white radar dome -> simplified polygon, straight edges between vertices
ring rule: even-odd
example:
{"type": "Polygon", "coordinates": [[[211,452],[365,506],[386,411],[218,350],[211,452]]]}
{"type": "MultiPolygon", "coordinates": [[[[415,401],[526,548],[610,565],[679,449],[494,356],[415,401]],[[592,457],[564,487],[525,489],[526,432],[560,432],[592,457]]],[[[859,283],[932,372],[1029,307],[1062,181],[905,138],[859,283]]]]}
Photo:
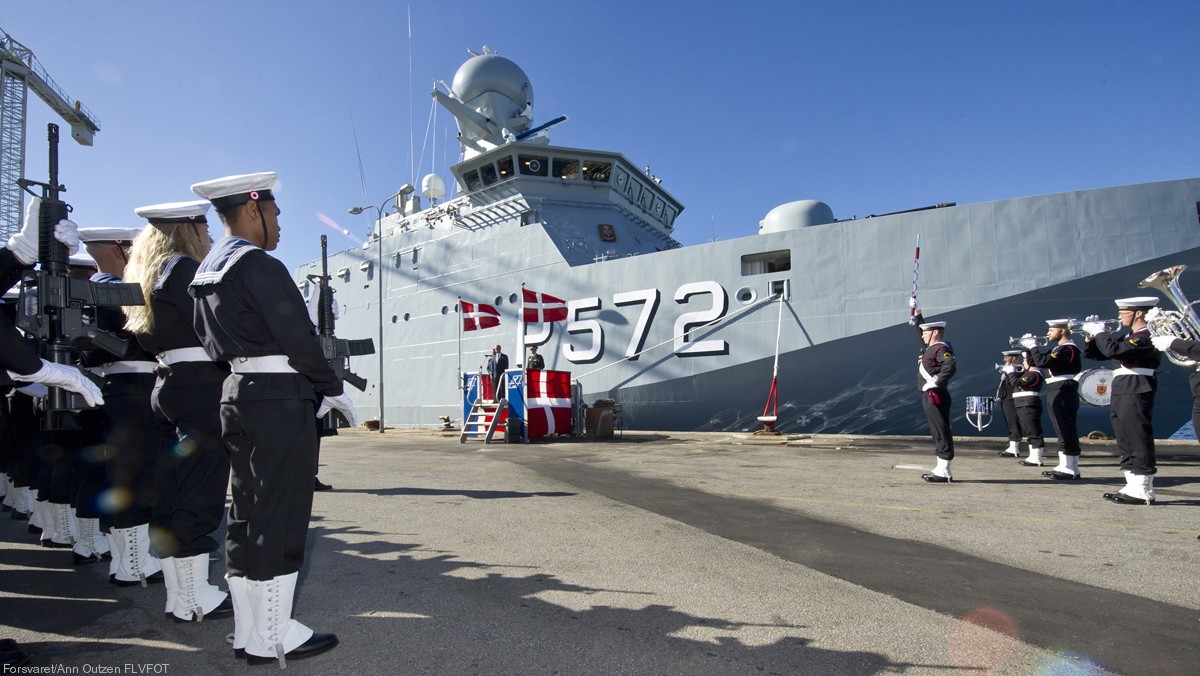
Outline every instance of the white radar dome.
{"type": "Polygon", "coordinates": [[[421,194],[427,198],[435,200],[443,199],[445,194],[445,187],[443,179],[438,174],[428,174],[422,178],[421,185],[421,194]]]}
{"type": "Polygon", "coordinates": [[[493,92],[501,94],[519,106],[533,105],[533,91],[528,77],[520,67],[510,60],[495,54],[484,54],[472,57],[460,66],[453,79],[451,90],[462,102],[469,102],[488,92],[493,92]]]}
{"type": "Polygon", "coordinates": [[[760,221],[759,234],[763,234],[796,230],[806,227],[831,223],[836,220],[830,207],[825,203],[815,200],[800,200],[783,204],[774,208],[760,221]]]}

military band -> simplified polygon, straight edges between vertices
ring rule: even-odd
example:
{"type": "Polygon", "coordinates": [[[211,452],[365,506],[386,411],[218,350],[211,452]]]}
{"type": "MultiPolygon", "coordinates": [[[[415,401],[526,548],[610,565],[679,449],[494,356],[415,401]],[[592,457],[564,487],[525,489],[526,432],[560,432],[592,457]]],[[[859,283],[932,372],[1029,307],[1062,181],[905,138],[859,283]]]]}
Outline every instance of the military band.
{"type": "Polygon", "coordinates": [[[1044,382],[1041,372],[1034,368],[1026,360],[1022,370],[1007,375],[1021,432],[1028,445],[1029,456],[1018,461],[1022,466],[1042,466],[1043,460],[1044,438],[1042,422],[1043,407],[1041,399],[1041,392],[1044,382]]]}
{"type": "Polygon", "coordinates": [[[916,307],[914,298],[914,315],[922,346],[918,360],[918,384],[921,394],[921,400],[935,448],[936,464],[932,471],[921,476],[924,480],[931,483],[946,483],[952,481],[951,463],[954,457],[954,446],[950,423],[951,400],[948,385],[955,372],[955,359],[952,347],[943,339],[947,322],[925,322],[922,311],[916,307]]]}
{"type": "Polygon", "coordinates": [[[994,398],[999,405],[1008,431],[1008,444],[1006,449],[999,451],[999,455],[1016,458],[1020,457],[1020,445],[1022,434],[1012,394],[1012,389],[1008,376],[1013,373],[1023,372],[1024,367],[1021,362],[1022,350],[1007,350],[1002,352],[1003,363],[997,369],[1001,374],[996,394],[994,398]]]}

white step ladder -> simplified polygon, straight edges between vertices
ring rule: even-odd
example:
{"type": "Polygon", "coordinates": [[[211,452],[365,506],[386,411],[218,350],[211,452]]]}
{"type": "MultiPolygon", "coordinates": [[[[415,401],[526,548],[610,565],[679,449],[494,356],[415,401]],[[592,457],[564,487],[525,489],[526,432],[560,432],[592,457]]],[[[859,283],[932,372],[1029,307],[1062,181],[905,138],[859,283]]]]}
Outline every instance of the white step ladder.
{"type": "Polygon", "coordinates": [[[460,443],[464,443],[469,440],[482,440],[484,444],[489,444],[498,429],[503,434],[507,427],[506,422],[499,422],[499,413],[507,408],[507,402],[504,398],[497,402],[486,402],[481,399],[474,403],[469,414],[464,422],[460,438],[460,443]]]}

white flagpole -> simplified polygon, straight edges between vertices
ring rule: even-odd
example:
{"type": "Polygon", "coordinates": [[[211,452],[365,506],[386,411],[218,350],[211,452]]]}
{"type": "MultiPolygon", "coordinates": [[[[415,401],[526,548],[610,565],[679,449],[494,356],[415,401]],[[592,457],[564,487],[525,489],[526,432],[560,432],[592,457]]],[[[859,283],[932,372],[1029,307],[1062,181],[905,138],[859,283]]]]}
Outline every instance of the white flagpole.
{"type": "Polygon", "coordinates": [[[461,345],[465,315],[462,304],[461,296],[457,296],[458,306],[458,311],[457,354],[457,370],[456,377],[460,394],[460,400],[464,385],[462,375],[463,371],[462,368],[461,345]]]}
{"type": "Polygon", "coordinates": [[[527,379],[527,370],[524,363],[525,354],[524,349],[525,325],[524,321],[525,299],[525,282],[521,283],[521,305],[518,323],[518,334],[517,349],[519,350],[518,357],[522,366],[522,395],[524,410],[524,414],[522,418],[522,437],[526,443],[529,441],[527,420],[529,409],[527,379]]]}

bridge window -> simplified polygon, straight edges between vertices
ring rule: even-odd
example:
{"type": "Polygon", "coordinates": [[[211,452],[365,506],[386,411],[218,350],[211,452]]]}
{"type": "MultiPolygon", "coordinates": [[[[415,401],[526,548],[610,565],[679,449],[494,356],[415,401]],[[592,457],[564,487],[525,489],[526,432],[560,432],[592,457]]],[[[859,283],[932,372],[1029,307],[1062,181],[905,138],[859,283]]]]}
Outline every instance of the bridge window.
{"type": "Polygon", "coordinates": [[[495,166],[491,163],[487,163],[480,167],[480,172],[483,183],[486,186],[490,186],[498,181],[497,174],[495,166]]]}
{"type": "Polygon", "coordinates": [[[780,250],[768,252],[744,255],[741,259],[741,272],[742,276],[786,271],[790,270],[790,250],[780,250]]]}
{"type": "Polygon", "coordinates": [[[586,162],[583,168],[583,176],[585,180],[600,182],[608,182],[610,178],[612,169],[612,164],[607,162],[598,162],[592,161],[586,162]]]}
{"type": "Polygon", "coordinates": [[[579,178],[579,164],[578,160],[566,158],[556,158],[553,159],[553,173],[555,177],[564,180],[573,180],[579,178]]]}
{"type": "Polygon", "coordinates": [[[544,156],[519,155],[518,158],[521,173],[526,175],[541,176],[548,176],[548,171],[549,167],[548,158],[544,156]]]}
{"type": "Polygon", "coordinates": [[[463,176],[467,191],[474,191],[480,189],[482,186],[478,171],[474,170],[465,173],[463,176]]]}
{"type": "Polygon", "coordinates": [[[507,156],[498,158],[496,163],[501,180],[504,180],[510,178],[514,175],[513,164],[513,160],[511,156],[507,156]]]}

